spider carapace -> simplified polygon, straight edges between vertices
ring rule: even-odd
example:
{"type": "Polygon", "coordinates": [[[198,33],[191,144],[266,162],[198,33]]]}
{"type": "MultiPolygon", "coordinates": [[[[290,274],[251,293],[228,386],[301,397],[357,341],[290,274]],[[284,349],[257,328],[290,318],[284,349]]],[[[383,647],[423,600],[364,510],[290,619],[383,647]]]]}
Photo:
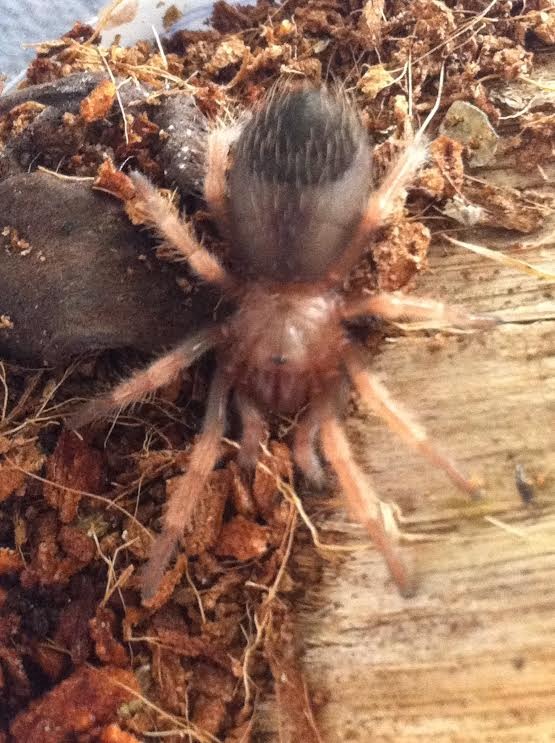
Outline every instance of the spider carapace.
{"type": "Polygon", "coordinates": [[[201,330],[106,395],[91,401],[77,414],[77,427],[137,400],[173,380],[205,352],[214,349],[217,367],[210,386],[202,432],[193,448],[186,472],[167,505],[161,534],[157,537],[143,576],[143,599],[154,596],[217,460],[229,403],[236,405],[242,424],[239,459],[243,468],[255,467],[268,411],[290,415],[302,411],[292,441],[293,461],[308,480],[321,485],[324,477],[317,446],[338,479],[353,516],[367,528],[401,591],[408,591],[411,580],[383,524],[378,500],[367,478],[352,458],[342,421],[346,384],[350,381],[364,403],[408,443],[442,470],[463,490],[474,496],[478,488],[430,441],[425,431],[391,398],[383,385],[368,371],[345,323],[353,318],[369,315],[390,319],[442,320],[463,327],[487,327],[493,319],[470,314],[436,301],[399,294],[378,293],[350,301],[342,295],[342,282],[369,245],[374,232],[386,221],[425,158],[425,148],[418,136],[407,146],[377,189],[372,187],[371,146],[356,111],[345,97],[320,86],[277,86],[250,116],[232,127],[214,129],[208,139],[204,194],[208,207],[223,236],[231,242],[231,262],[227,267],[198,243],[189,226],[141,174],[131,175],[146,223],[181,256],[201,279],[216,285],[236,302],[236,310],[227,321],[201,330]]]}

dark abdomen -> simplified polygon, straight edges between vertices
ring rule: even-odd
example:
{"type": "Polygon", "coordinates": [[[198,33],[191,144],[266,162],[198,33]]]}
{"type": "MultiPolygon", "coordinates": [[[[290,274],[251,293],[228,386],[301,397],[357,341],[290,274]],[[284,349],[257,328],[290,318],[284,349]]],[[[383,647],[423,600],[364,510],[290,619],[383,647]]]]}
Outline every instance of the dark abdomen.
{"type": "Polygon", "coordinates": [[[254,276],[280,282],[313,281],[323,278],[327,270],[346,248],[359,222],[370,188],[370,150],[366,135],[357,116],[346,100],[334,96],[325,89],[302,87],[274,92],[246,125],[236,143],[230,174],[230,207],[236,260],[241,270],[254,276]]]}

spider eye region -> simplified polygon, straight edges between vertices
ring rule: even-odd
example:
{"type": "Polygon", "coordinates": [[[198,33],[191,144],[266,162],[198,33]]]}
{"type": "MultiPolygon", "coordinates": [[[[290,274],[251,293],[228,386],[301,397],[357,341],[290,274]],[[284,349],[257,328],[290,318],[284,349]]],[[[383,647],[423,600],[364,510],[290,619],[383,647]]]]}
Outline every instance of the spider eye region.
{"type": "Polygon", "coordinates": [[[282,366],[286,364],[288,360],[286,356],[284,355],[275,355],[271,357],[271,359],[272,363],[277,366],[282,366]]]}

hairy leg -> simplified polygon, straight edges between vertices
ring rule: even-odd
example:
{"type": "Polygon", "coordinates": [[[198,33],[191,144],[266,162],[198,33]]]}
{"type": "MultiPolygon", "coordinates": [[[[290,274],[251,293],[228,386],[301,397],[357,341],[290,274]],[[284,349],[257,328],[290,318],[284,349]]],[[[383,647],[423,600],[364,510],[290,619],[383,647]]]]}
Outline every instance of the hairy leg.
{"type": "Polygon", "coordinates": [[[143,601],[147,602],[155,596],[165,571],[174,553],[183,531],[191,522],[192,516],[218,458],[221,438],[225,430],[227,401],[231,383],[224,371],[218,370],[211,384],[202,431],[199,438],[192,451],[187,471],[180,479],[179,484],[168,503],[164,516],[161,534],[156,538],[142,576],[142,591],[143,601]]]}
{"type": "Polygon", "coordinates": [[[192,234],[188,225],[185,221],[181,220],[176,210],[161,195],[145,176],[135,171],[130,176],[136,191],[137,196],[144,214],[145,224],[154,229],[167,243],[169,247],[187,260],[192,270],[201,278],[208,282],[222,286],[229,286],[233,281],[218,260],[199,244],[192,234]]]}
{"type": "Polygon", "coordinates": [[[377,190],[372,192],[368,200],[362,221],[358,233],[369,235],[386,222],[391,216],[397,206],[397,202],[413,179],[426,158],[426,148],[421,139],[416,139],[408,144],[377,190]]]}
{"type": "Polygon", "coordinates": [[[301,418],[296,429],[293,444],[293,456],[295,463],[310,483],[319,488],[323,486],[325,479],[325,475],[315,448],[317,436],[319,432],[323,412],[321,406],[317,404],[312,406],[308,412],[301,418]]]}
{"type": "Polygon", "coordinates": [[[417,137],[411,142],[407,144],[403,152],[377,189],[370,193],[355,235],[342,256],[332,267],[328,275],[332,281],[341,280],[358,260],[363,252],[368,248],[369,239],[374,232],[388,221],[397,207],[400,198],[404,196],[406,189],[425,160],[426,154],[426,149],[421,137],[417,137]]]}
{"type": "Polygon", "coordinates": [[[411,419],[411,417],[398,403],[393,400],[385,386],[367,371],[362,360],[356,351],[352,350],[344,357],[348,372],[358,393],[365,404],[410,446],[416,450],[433,464],[444,471],[457,487],[473,497],[481,497],[481,491],[478,485],[467,478],[458,468],[429,438],[423,427],[411,419]]]}
{"type": "Polygon", "coordinates": [[[193,335],[173,350],[150,364],[147,368],[136,373],[127,380],[119,384],[114,390],[87,403],[70,419],[71,428],[78,429],[91,422],[107,415],[114,410],[119,410],[142,399],[148,394],[169,383],[176,378],[181,371],[189,366],[197,359],[217,343],[219,336],[219,331],[213,327],[201,331],[193,335]]]}
{"type": "Polygon", "coordinates": [[[385,531],[378,498],[371,488],[367,479],[352,457],[348,441],[342,426],[335,416],[330,416],[324,420],[321,426],[321,442],[326,460],[335,471],[353,516],[361,525],[365,526],[376,547],[382,554],[392,577],[403,595],[410,595],[414,590],[405,566],[400,557],[391,539],[385,531]]]}
{"type": "Polygon", "coordinates": [[[236,392],[235,397],[239,414],[241,419],[242,427],[241,446],[238,457],[240,466],[244,469],[249,470],[254,470],[258,459],[260,444],[264,439],[266,434],[266,427],[265,422],[258,408],[243,394],[236,392]]]}
{"type": "Polygon", "coordinates": [[[434,321],[452,325],[463,328],[468,327],[486,328],[498,324],[499,320],[494,317],[469,313],[460,308],[448,305],[432,299],[413,297],[397,293],[381,293],[361,298],[347,303],[342,313],[345,319],[368,315],[375,315],[389,320],[434,321]]]}
{"type": "Polygon", "coordinates": [[[229,151],[230,147],[240,134],[242,126],[238,125],[232,126],[217,126],[208,134],[206,161],[206,173],[204,187],[204,196],[210,211],[224,233],[229,230],[228,219],[227,190],[226,179],[229,151]]]}

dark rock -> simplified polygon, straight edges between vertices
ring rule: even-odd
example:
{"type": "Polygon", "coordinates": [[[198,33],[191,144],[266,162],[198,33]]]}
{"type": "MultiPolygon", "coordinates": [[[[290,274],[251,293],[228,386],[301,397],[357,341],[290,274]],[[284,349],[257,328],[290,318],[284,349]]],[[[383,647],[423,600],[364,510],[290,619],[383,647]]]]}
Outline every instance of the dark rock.
{"type": "Polygon", "coordinates": [[[72,113],[78,113],[81,100],[89,94],[101,80],[106,78],[106,72],[79,72],[57,80],[8,92],[0,96],[0,116],[6,113],[16,106],[29,101],[34,101],[47,106],[53,106],[72,113]]]}
{"type": "Polygon", "coordinates": [[[85,127],[68,127],[63,125],[63,117],[66,112],[76,114],[84,97],[89,94],[100,81],[106,77],[105,73],[82,72],[51,82],[16,90],[0,96],[0,116],[4,115],[17,106],[32,101],[46,106],[24,130],[17,134],[10,134],[0,153],[0,181],[17,174],[27,171],[40,156],[47,156],[50,161],[55,162],[61,160],[64,156],[74,154],[84,142],[85,127]]]}
{"type": "Polygon", "coordinates": [[[193,97],[185,95],[165,97],[158,108],[152,109],[151,118],[163,131],[159,156],[168,185],[177,187],[183,195],[194,193],[202,193],[205,168],[205,155],[206,139],[209,129],[207,120],[198,109],[193,97]]]}
{"type": "Polygon", "coordinates": [[[24,172],[24,168],[17,159],[16,155],[11,147],[5,147],[0,153],[0,181],[23,172],[24,172]]]}
{"type": "Polygon", "coordinates": [[[85,138],[85,129],[79,126],[71,127],[64,126],[63,120],[64,112],[53,107],[47,107],[15,138],[10,138],[5,148],[19,164],[26,170],[31,167],[34,161],[41,156],[47,156],[50,161],[56,161],[73,154],[83,145],[85,138]]]}
{"type": "Polygon", "coordinates": [[[177,284],[178,269],[175,265],[163,264],[154,257],[151,238],[130,224],[119,203],[106,195],[94,192],[88,183],[60,179],[48,174],[38,172],[10,177],[0,184],[0,315],[5,317],[0,327],[13,324],[0,330],[0,354],[25,363],[62,364],[74,355],[95,350],[128,347],[146,351],[159,350],[175,343],[210,317],[217,298],[207,289],[187,298],[177,284]]]}

